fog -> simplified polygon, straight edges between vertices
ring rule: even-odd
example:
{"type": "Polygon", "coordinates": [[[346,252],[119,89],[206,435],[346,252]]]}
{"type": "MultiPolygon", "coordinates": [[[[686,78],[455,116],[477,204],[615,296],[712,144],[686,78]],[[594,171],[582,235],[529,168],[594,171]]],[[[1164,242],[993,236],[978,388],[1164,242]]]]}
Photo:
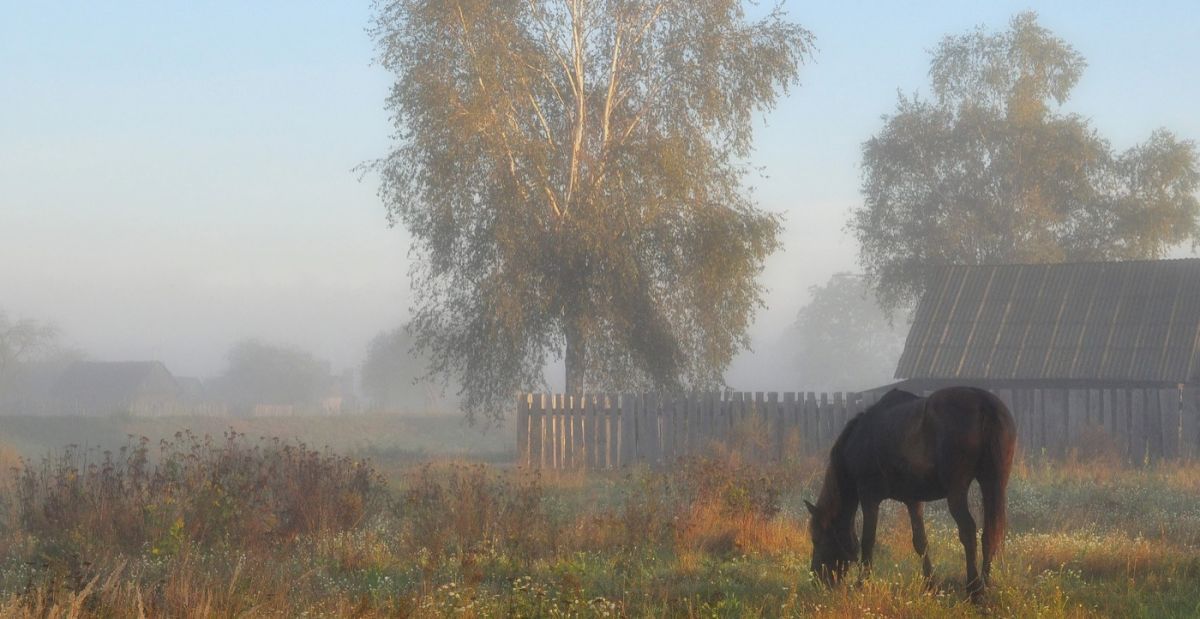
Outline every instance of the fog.
{"type": "MultiPolygon", "coordinates": [[[[374,176],[355,173],[355,166],[387,152],[390,128],[383,106],[390,78],[372,59],[366,3],[227,5],[220,9],[169,3],[162,5],[9,6],[0,27],[0,81],[4,111],[0,119],[0,310],[57,325],[62,343],[96,360],[161,361],[175,376],[217,377],[225,370],[232,345],[247,338],[302,350],[329,364],[331,374],[360,370],[371,337],[405,323],[412,296],[408,283],[408,238],[404,231],[387,227],[374,176]]],[[[944,35],[983,25],[996,30],[1025,5],[1009,3],[944,3],[914,7],[787,5],[793,18],[816,34],[816,62],[801,68],[801,81],[760,124],[752,164],[762,171],[748,179],[762,208],[784,215],[783,249],[768,260],[760,280],[769,291],[750,331],[753,349],[736,357],[725,379],[735,388],[779,391],[814,387],[796,375],[790,329],[812,286],[825,283],[834,273],[858,270],[856,245],[842,227],[859,197],[859,149],[904,92],[925,88],[929,49],[944,35]]],[[[1200,137],[1200,83],[1191,78],[1200,49],[1188,3],[1148,10],[1078,2],[1042,7],[1042,23],[1077,47],[1091,66],[1066,109],[1088,118],[1121,149],[1162,125],[1191,140],[1200,137]]],[[[557,365],[548,372],[552,385],[562,386],[557,365]]]]}

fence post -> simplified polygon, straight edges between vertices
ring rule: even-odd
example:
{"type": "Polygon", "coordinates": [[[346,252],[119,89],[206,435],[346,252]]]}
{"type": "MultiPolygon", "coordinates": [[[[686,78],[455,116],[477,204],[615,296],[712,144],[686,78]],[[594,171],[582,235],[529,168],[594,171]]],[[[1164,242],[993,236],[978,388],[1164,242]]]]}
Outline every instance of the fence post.
{"type": "Polygon", "coordinates": [[[675,460],[674,427],[674,415],[676,399],[674,393],[663,393],[659,402],[660,411],[660,438],[662,450],[661,458],[664,465],[671,466],[675,460]]]}
{"type": "Polygon", "coordinates": [[[1162,413],[1157,389],[1147,389],[1145,395],[1147,450],[1150,462],[1162,459],[1163,453],[1163,432],[1162,413]]]}
{"type": "Polygon", "coordinates": [[[532,415],[532,425],[535,439],[534,460],[538,467],[543,469],[547,467],[547,421],[546,416],[547,398],[547,394],[534,394],[534,401],[536,408],[532,415]]]}
{"type": "Polygon", "coordinates": [[[1146,456],[1145,423],[1144,390],[1140,389],[1131,389],[1130,394],[1129,418],[1130,424],[1130,448],[1129,457],[1133,463],[1139,466],[1145,464],[1146,456]]]}
{"type": "Polygon", "coordinates": [[[1178,459],[1180,454],[1180,389],[1176,388],[1158,390],[1158,394],[1161,422],[1162,458],[1171,460],[1178,459]]]}
{"type": "Polygon", "coordinates": [[[1068,453],[1073,450],[1077,453],[1082,444],[1082,429],[1086,425],[1088,397],[1087,391],[1082,389],[1069,389],[1067,393],[1067,448],[1064,453],[1068,453]]]}
{"type": "Polygon", "coordinates": [[[1113,440],[1115,445],[1116,437],[1114,433],[1115,428],[1114,417],[1115,409],[1114,411],[1113,393],[1113,389],[1103,389],[1101,392],[1101,407],[1100,426],[1108,437],[1113,440]]]}
{"type": "Polygon", "coordinates": [[[798,393],[800,424],[802,434],[802,448],[805,455],[816,453],[818,427],[814,394],[810,392],[798,393]]]}
{"type": "Polygon", "coordinates": [[[819,442],[819,448],[822,453],[828,451],[833,439],[831,435],[834,423],[827,393],[821,393],[818,397],[818,407],[820,423],[819,442]]]}
{"type": "Polygon", "coordinates": [[[1188,459],[1195,458],[1198,454],[1198,445],[1200,425],[1198,418],[1197,396],[1200,395],[1200,391],[1192,387],[1182,389],[1181,398],[1181,442],[1180,449],[1181,457],[1188,459]]]}
{"type": "Polygon", "coordinates": [[[646,394],[644,407],[647,430],[647,453],[648,461],[653,467],[662,465],[661,457],[662,453],[660,423],[661,425],[661,409],[663,402],[658,393],[651,392],[646,394]]]}
{"type": "Polygon", "coordinates": [[[529,468],[531,463],[530,458],[530,447],[529,432],[530,410],[532,403],[532,394],[523,394],[517,397],[517,440],[518,460],[519,466],[529,468]]]}
{"type": "Polygon", "coordinates": [[[604,427],[604,468],[609,469],[617,468],[618,455],[617,448],[619,441],[617,437],[617,393],[605,393],[604,400],[600,404],[601,422],[604,427]]]}
{"type": "Polygon", "coordinates": [[[604,468],[604,458],[601,454],[600,419],[600,410],[601,398],[596,397],[596,392],[588,396],[587,407],[587,414],[583,416],[585,426],[587,426],[583,433],[588,442],[587,450],[588,454],[588,468],[593,470],[604,468]]]}
{"type": "Polygon", "coordinates": [[[1031,417],[1030,430],[1031,442],[1033,446],[1034,453],[1041,455],[1048,452],[1048,446],[1047,442],[1044,403],[1044,389],[1030,389],[1027,395],[1030,406],[1031,417]]]}
{"type": "Polygon", "coordinates": [[[560,397],[560,411],[562,438],[562,447],[561,468],[570,469],[574,467],[575,453],[575,444],[574,440],[576,395],[563,393],[560,397]]]}
{"type": "Polygon", "coordinates": [[[573,396],[574,400],[573,418],[574,450],[575,461],[574,466],[581,469],[587,468],[587,461],[589,452],[587,448],[587,425],[586,410],[587,398],[586,394],[581,392],[573,396]]]}
{"type": "Polygon", "coordinates": [[[831,435],[831,441],[835,440],[841,433],[844,428],[847,418],[846,404],[843,392],[834,392],[833,397],[834,425],[831,435]]]}
{"type": "Polygon", "coordinates": [[[1043,410],[1045,431],[1047,435],[1046,440],[1048,450],[1056,457],[1060,458],[1066,454],[1066,433],[1067,411],[1066,392],[1062,389],[1046,389],[1043,394],[1043,410]]]}
{"type": "Polygon", "coordinates": [[[783,419],[779,405],[779,392],[767,392],[766,421],[762,428],[768,433],[770,442],[768,460],[776,462],[782,461],[784,428],[783,419]]]}
{"type": "Polygon", "coordinates": [[[799,455],[801,436],[801,431],[799,423],[796,394],[795,392],[787,392],[784,394],[783,415],[785,419],[786,435],[784,439],[785,449],[785,458],[790,457],[794,458],[799,455]]]}
{"type": "Polygon", "coordinates": [[[633,393],[621,393],[617,402],[618,432],[617,467],[624,468],[632,465],[635,451],[635,430],[633,393]]]}
{"type": "Polygon", "coordinates": [[[1131,457],[1131,406],[1131,395],[1129,389],[1114,389],[1113,394],[1113,418],[1114,436],[1117,442],[1121,458],[1124,462],[1128,462],[1131,457]]]}

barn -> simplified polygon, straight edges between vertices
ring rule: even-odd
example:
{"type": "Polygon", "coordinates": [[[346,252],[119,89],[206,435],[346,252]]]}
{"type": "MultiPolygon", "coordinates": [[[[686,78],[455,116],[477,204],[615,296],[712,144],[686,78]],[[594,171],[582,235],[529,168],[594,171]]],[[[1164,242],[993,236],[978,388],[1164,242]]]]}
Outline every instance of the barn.
{"type": "Polygon", "coordinates": [[[1200,259],[1049,264],[947,266],[936,270],[919,302],[895,375],[910,390],[927,391],[951,384],[972,384],[990,389],[1006,400],[1017,414],[1026,447],[1062,453],[1102,435],[1131,459],[1169,457],[1196,448],[1195,389],[1200,383],[1200,259]]]}
{"type": "Polygon", "coordinates": [[[62,414],[94,416],[100,415],[127,414],[142,416],[168,414],[174,411],[182,394],[181,387],[163,364],[155,361],[104,362],[98,361],[84,361],[74,363],[66,369],[56,382],[53,392],[57,407],[62,414]]]}

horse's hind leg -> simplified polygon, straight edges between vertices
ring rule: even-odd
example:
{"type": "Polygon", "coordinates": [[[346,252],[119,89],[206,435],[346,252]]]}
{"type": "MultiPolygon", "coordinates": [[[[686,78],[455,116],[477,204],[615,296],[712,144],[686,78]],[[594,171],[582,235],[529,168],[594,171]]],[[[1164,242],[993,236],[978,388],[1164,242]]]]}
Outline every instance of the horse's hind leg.
{"type": "Polygon", "coordinates": [[[932,573],[931,562],[927,552],[927,540],[923,518],[923,503],[919,501],[911,501],[906,503],[912,532],[912,541],[914,549],[921,558],[923,574],[926,581],[930,580],[932,573]]]}
{"type": "Polygon", "coordinates": [[[969,482],[951,491],[947,498],[949,510],[958,527],[960,540],[964,548],[967,572],[967,590],[973,594],[981,590],[982,584],[979,580],[976,564],[976,523],[970,512],[968,502],[969,482]]]}

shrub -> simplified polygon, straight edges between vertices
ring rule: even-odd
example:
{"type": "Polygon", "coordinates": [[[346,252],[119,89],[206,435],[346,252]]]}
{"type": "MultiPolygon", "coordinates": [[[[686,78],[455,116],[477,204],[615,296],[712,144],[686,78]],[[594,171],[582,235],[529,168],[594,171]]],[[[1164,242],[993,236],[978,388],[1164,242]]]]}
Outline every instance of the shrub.
{"type": "Polygon", "coordinates": [[[544,489],[538,473],[501,474],[486,465],[453,463],[445,466],[423,465],[410,474],[395,509],[405,528],[401,542],[416,552],[425,551],[435,558],[454,556],[470,561],[475,555],[502,552],[522,560],[527,560],[550,550],[552,524],[544,507],[544,489]]]}
{"type": "Polygon", "coordinates": [[[144,437],[114,453],[68,447],[62,454],[45,457],[38,466],[26,462],[16,478],[16,509],[21,529],[37,538],[43,550],[53,555],[87,555],[108,550],[169,556],[192,544],[226,544],[242,548],[288,544],[299,536],[327,530],[345,530],[359,523],[383,505],[384,480],[366,462],[275,440],[249,444],[243,435],[229,430],[221,441],[182,432],[160,443],[154,455],[144,437]]]}

